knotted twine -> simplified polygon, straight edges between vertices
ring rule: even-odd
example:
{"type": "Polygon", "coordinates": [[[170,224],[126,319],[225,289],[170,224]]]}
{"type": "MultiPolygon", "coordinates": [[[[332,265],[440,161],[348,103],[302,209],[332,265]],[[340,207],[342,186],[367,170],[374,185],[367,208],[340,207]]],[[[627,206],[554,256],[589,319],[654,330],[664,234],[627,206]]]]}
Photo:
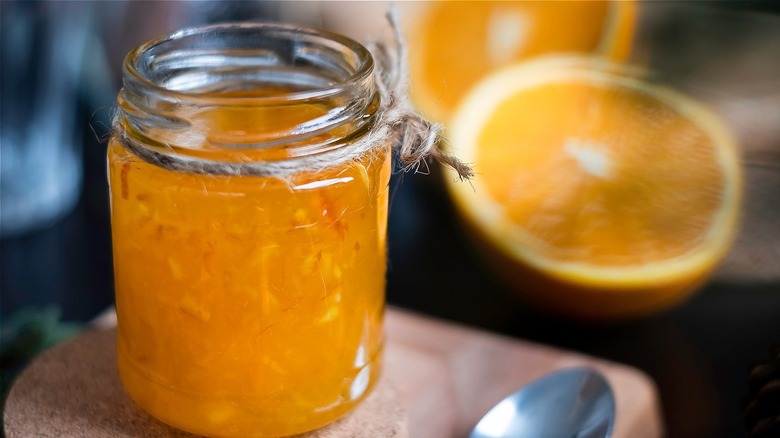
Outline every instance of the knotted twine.
{"type": "Polygon", "coordinates": [[[345,146],[324,153],[287,160],[253,162],[247,163],[215,162],[178,154],[172,147],[161,150],[146,146],[131,138],[122,126],[119,113],[114,119],[113,128],[123,145],[141,159],[169,170],[206,174],[229,175],[233,176],[244,175],[285,178],[301,172],[320,171],[361,157],[375,149],[384,147],[390,142],[405,172],[416,168],[430,157],[442,164],[455,170],[460,180],[469,180],[474,174],[471,167],[457,158],[442,151],[439,146],[443,129],[442,125],[428,121],[415,111],[408,98],[408,83],[407,50],[400,28],[397,7],[392,6],[386,15],[393,32],[396,46],[392,47],[380,42],[369,43],[367,47],[374,57],[376,69],[376,84],[380,99],[376,122],[367,134],[345,146]]]}
{"type": "Polygon", "coordinates": [[[393,147],[397,152],[399,161],[404,165],[404,171],[416,168],[429,157],[433,157],[436,161],[455,170],[461,180],[470,180],[474,175],[473,168],[457,158],[442,151],[439,147],[439,143],[442,139],[443,125],[431,122],[422,117],[412,106],[408,97],[409,76],[407,62],[408,57],[406,45],[400,27],[397,4],[393,3],[387,14],[387,18],[392,28],[396,45],[395,50],[390,49],[386,44],[376,42],[368,45],[379,68],[379,77],[377,84],[384,108],[377,130],[386,129],[385,135],[389,138],[395,136],[393,147]]]}

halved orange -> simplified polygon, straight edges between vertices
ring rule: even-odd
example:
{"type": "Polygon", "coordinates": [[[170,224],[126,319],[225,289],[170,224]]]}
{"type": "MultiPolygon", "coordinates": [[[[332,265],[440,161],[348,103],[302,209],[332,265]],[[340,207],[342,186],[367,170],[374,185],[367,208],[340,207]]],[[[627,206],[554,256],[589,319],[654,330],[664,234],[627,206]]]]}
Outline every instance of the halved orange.
{"type": "Polygon", "coordinates": [[[676,302],[704,281],[729,249],[736,232],[742,185],[738,149],[724,124],[703,105],[669,88],[644,81],[633,71],[601,59],[579,56],[557,56],[540,58],[499,71],[479,83],[462,102],[452,120],[448,134],[454,154],[473,165],[477,174],[472,186],[450,180],[449,187],[458,207],[481,240],[496,253],[493,261],[512,276],[519,289],[551,310],[584,317],[617,317],[644,313],[676,302]]]}
{"type": "Polygon", "coordinates": [[[597,54],[613,60],[624,60],[629,56],[633,35],[637,4],[631,1],[445,1],[441,2],[427,2],[414,8],[406,4],[407,33],[413,102],[427,118],[446,123],[461,97],[486,74],[521,59],[554,52],[576,52],[597,54]]]}

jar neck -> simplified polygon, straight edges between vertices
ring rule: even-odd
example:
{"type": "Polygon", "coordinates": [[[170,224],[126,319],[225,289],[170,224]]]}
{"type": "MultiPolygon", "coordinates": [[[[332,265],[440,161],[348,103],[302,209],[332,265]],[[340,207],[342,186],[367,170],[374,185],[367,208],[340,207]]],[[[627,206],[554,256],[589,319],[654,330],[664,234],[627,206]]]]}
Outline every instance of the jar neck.
{"type": "Polygon", "coordinates": [[[124,62],[123,87],[118,96],[119,113],[116,128],[125,139],[157,153],[199,161],[244,163],[286,160],[315,155],[345,147],[372,128],[379,105],[379,97],[374,82],[374,63],[367,49],[353,40],[330,33],[286,25],[259,23],[237,23],[188,28],[144,44],[129,53],[124,62]]]}

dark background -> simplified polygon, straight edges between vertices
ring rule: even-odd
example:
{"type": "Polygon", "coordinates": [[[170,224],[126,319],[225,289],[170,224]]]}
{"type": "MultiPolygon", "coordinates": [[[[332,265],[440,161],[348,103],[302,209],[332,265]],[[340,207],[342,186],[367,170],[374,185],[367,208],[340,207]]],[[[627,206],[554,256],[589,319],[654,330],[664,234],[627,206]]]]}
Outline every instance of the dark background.
{"type": "MultiPolygon", "coordinates": [[[[609,326],[585,326],[543,316],[516,299],[510,288],[496,280],[467,241],[443,187],[437,167],[431,166],[431,174],[399,173],[393,176],[389,234],[388,300],[389,304],[521,338],[574,350],[633,366],[647,373],[658,386],[669,437],[748,437],[740,410],[747,391],[748,372],[755,361],[767,355],[771,346],[780,340],[780,284],[776,281],[746,282],[715,281],[683,305],[659,315],[609,326]]],[[[61,310],[61,321],[86,322],[112,304],[113,285],[107,187],[105,177],[105,123],[113,97],[97,105],[94,96],[83,93],[79,102],[80,124],[84,140],[84,176],[82,193],[76,207],[58,222],[0,241],[0,323],[23,309],[44,309],[53,305],[61,310]]],[[[707,7],[723,8],[735,14],[750,11],[776,16],[779,2],[726,2],[707,7]]],[[[27,359],[24,355],[8,355],[1,356],[4,387],[27,359]]],[[[775,267],[780,273],[780,259],[775,267]]]]}

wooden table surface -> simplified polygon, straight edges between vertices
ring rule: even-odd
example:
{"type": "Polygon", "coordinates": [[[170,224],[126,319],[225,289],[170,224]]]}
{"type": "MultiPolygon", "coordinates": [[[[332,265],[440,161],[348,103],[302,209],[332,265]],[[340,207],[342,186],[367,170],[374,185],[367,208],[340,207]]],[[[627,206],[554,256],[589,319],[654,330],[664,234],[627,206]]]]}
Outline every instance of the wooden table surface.
{"type": "MultiPolygon", "coordinates": [[[[656,387],[646,375],[632,368],[579,354],[506,337],[464,326],[449,323],[394,308],[387,310],[386,327],[387,338],[384,376],[377,389],[361,407],[343,421],[306,436],[310,438],[335,438],[348,437],[381,438],[415,438],[464,438],[484,413],[505,396],[534,379],[557,369],[576,366],[593,366],[604,374],[615,394],[617,413],[613,437],[618,438],[659,438],[664,434],[656,387]]],[[[8,438],[36,436],[67,436],[73,438],[101,437],[105,435],[135,437],[184,437],[189,435],[174,430],[141,413],[122,391],[115,365],[115,315],[110,312],[101,317],[92,329],[38,357],[14,384],[6,404],[4,424],[8,438]]]]}

